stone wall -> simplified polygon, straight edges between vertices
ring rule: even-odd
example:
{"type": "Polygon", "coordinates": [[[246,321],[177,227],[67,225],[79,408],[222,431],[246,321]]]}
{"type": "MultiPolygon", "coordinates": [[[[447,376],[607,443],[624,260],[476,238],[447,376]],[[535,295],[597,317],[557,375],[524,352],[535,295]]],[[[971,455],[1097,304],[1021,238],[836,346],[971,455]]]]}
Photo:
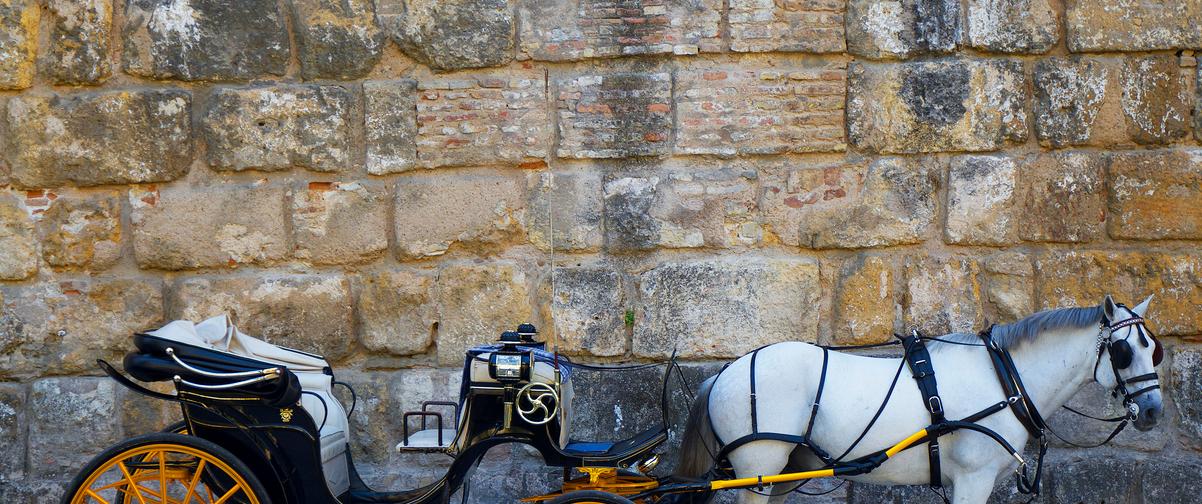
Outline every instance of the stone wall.
{"type": "MultiPolygon", "coordinates": [[[[166,425],[179,413],[135,397],[98,374],[94,358],[120,359],[133,332],[176,319],[231,313],[245,330],[278,343],[325,354],[359,391],[353,450],[373,483],[409,487],[438,475],[444,459],[393,454],[400,410],[456,393],[461,351],[523,321],[535,322],[579,360],[657,361],[677,350],[696,378],[754,347],[783,339],[839,344],[876,342],[913,325],[931,333],[975,329],[1051,307],[1098,303],[1107,292],[1131,304],[1154,292],[1153,326],[1171,350],[1161,372],[1169,401],[1167,420],[1153,433],[1126,432],[1103,451],[1054,450],[1045,502],[1187,502],[1197,498],[1202,445],[1202,120],[1195,49],[1202,49],[1202,3],[1110,0],[218,0],[0,0],[0,502],[56,502],[65,479],[108,443],[166,425]]],[[[629,431],[654,416],[652,375],[598,376],[581,394],[583,428],[601,437],[629,431]]],[[[493,454],[475,479],[473,495],[484,502],[544,491],[556,476],[518,448],[493,454]]],[[[834,502],[910,502],[915,492],[858,486],[831,494],[834,502]]],[[[1103,438],[1102,427],[1057,415],[1053,422],[1084,438],[1103,438]]],[[[1111,403],[1103,392],[1089,389],[1077,401],[1087,408],[1111,403]]]]}

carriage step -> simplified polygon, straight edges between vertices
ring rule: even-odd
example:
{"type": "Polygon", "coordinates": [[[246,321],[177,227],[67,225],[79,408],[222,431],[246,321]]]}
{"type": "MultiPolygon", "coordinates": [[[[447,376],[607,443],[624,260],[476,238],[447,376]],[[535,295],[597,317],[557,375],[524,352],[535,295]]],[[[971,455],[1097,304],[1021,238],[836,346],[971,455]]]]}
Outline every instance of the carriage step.
{"type": "Polygon", "coordinates": [[[403,441],[396,446],[397,451],[403,452],[408,451],[442,451],[449,447],[456,437],[456,431],[453,429],[426,429],[409,435],[406,441],[403,441]],[[441,432],[441,443],[439,438],[441,432]]]}

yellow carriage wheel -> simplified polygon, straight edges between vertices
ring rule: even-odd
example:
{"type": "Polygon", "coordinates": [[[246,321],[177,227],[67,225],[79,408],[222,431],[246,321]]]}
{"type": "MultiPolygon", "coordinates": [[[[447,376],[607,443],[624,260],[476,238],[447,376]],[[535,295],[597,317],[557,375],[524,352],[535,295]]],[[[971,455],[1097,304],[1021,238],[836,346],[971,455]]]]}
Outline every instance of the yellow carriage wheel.
{"type": "Polygon", "coordinates": [[[615,494],[603,491],[595,490],[579,490],[565,493],[550,499],[546,501],[546,504],[633,504],[633,502],[625,497],[615,494]]]}
{"type": "Polygon", "coordinates": [[[68,504],[270,504],[270,498],[263,486],[245,464],[220,446],[204,439],[171,433],[156,433],[128,439],[110,448],[87,464],[72,482],[62,502],[68,504]]]}

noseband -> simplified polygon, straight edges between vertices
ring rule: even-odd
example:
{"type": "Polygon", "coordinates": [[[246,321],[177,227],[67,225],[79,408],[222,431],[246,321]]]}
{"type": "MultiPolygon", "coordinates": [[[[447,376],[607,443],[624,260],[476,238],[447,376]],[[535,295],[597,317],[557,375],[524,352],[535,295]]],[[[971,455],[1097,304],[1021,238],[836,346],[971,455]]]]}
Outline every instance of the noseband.
{"type": "MultiPolygon", "coordinates": [[[[1159,378],[1156,372],[1131,377],[1125,380],[1121,377],[1119,371],[1131,366],[1134,356],[1133,350],[1129,341],[1131,334],[1124,338],[1117,340],[1113,339],[1115,330],[1133,325],[1138,334],[1140,342],[1145,348],[1153,344],[1157,346],[1153,356],[1153,366],[1158,365],[1164,353],[1160,343],[1146,326],[1145,320],[1137,315],[1111,324],[1104,316],[1099,328],[1093,379],[1097,382],[1097,374],[1103,352],[1108,350],[1111,367],[1116,384],[1111,394],[1116,397],[1122,396],[1128,419],[1134,419],[1140,411],[1135,399],[1141,395],[1161,388],[1158,383],[1141,388],[1133,392],[1129,391],[1127,385],[1156,380],[1159,378]]],[[[1116,304],[1120,308],[1127,308],[1121,304],[1116,304]]]]}

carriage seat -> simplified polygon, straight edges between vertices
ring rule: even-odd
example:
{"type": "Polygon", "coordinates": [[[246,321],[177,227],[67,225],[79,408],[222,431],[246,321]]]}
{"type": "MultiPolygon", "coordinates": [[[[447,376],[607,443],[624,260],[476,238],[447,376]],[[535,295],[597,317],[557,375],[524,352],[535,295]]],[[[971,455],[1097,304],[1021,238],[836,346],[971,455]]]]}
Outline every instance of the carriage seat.
{"type": "Polygon", "coordinates": [[[562,448],[563,453],[570,456],[588,459],[591,462],[611,462],[626,461],[637,458],[650,451],[667,440],[667,430],[662,426],[653,426],[629,438],[618,441],[585,441],[571,440],[562,448]]]}
{"type": "Polygon", "coordinates": [[[222,315],[196,323],[185,320],[174,321],[156,330],[143,333],[150,336],[206,350],[232,354],[264,363],[263,367],[283,366],[296,376],[301,387],[300,405],[319,427],[320,457],[327,483],[334,495],[342,495],[349,487],[349,474],[346,462],[346,452],[349,440],[347,415],[342,405],[333,394],[333,377],[328,362],[320,356],[272,344],[245,334],[238,330],[226,315],[222,315]]]}

